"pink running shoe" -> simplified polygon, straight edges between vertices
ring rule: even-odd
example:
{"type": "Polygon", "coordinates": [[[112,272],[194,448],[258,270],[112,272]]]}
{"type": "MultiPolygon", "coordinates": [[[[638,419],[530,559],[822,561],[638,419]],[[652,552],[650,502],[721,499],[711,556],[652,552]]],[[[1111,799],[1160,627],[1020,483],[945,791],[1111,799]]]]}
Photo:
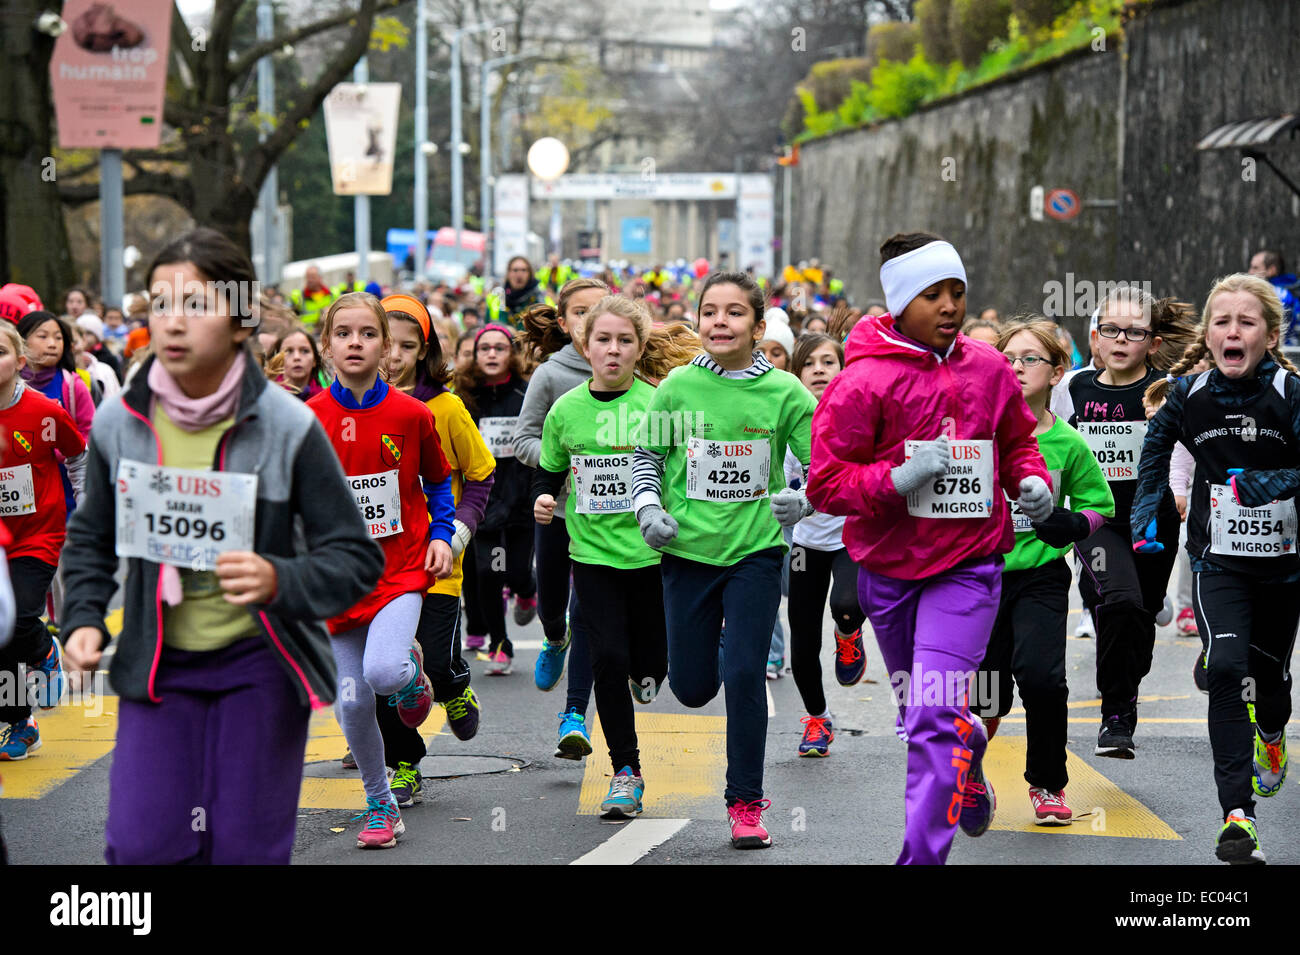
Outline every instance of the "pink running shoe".
{"type": "Polygon", "coordinates": [[[354,817],[353,821],[362,821],[362,828],[357,840],[357,848],[374,849],[390,848],[396,845],[397,836],[402,835],[405,829],[399,810],[393,802],[380,802],[368,799],[366,810],[354,817]]]}
{"type": "Polygon", "coordinates": [[[433,702],[432,686],[423,668],[423,655],[419,643],[414,643],[410,651],[410,656],[416,666],[416,674],[408,686],[397,692],[391,699],[392,705],[396,706],[399,718],[406,727],[417,728],[424,722],[432,708],[433,702]]]}
{"type": "Polygon", "coordinates": [[[1029,797],[1035,813],[1035,825],[1069,825],[1072,819],[1072,811],[1064,801],[1064,791],[1055,792],[1039,787],[1029,787],[1029,797]]]}
{"type": "Polygon", "coordinates": [[[488,640],[486,635],[479,635],[467,634],[465,638],[465,648],[469,650],[480,650],[485,648],[488,644],[488,640]]]}
{"type": "Polygon", "coordinates": [[[748,803],[738,802],[728,807],[728,811],[733,849],[753,849],[771,847],[771,838],[763,824],[762,813],[771,806],[770,800],[760,799],[748,803]]]}
{"type": "Polygon", "coordinates": [[[499,650],[488,656],[489,661],[485,669],[485,675],[501,676],[508,675],[512,672],[512,658],[506,654],[503,650],[499,650]]]}
{"type": "Polygon", "coordinates": [[[1176,619],[1176,627],[1177,633],[1181,636],[1195,637],[1199,635],[1199,630],[1194,611],[1192,607],[1187,607],[1178,612],[1176,619]]]}

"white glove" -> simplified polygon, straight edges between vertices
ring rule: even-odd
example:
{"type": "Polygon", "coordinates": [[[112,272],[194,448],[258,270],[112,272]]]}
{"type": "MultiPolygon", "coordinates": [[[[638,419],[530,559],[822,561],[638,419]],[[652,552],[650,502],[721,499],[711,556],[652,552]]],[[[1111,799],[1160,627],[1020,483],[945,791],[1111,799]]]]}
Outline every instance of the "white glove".
{"type": "Polygon", "coordinates": [[[782,527],[792,527],[802,519],[813,513],[814,509],[808,500],[805,491],[785,488],[770,497],[770,509],[782,527]]]}
{"type": "Polygon", "coordinates": [[[1050,488],[1040,477],[1031,476],[1022,480],[1020,484],[1020,495],[1017,502],[1024,513],[1031,521],[1036,523],[1044,521],[1051,516],[1054,504],[1050,488]]]}
{"type": "Polygon", "coordinates": [[[905,496],[929,482],[941,476],[946,472],[951,458],[948,436],[942,435],[934,441],[920,442],[910,459],[891,469],[890,474],[895,488],[900,495],[905,496]]]}
{"type": "Polygon", "coordinates": [[[650,504],[641,508],[637,515],[640,530],[645,541],[652,549],[661,550],[676,537],[679,529],[676,521],[661,506],[650,504]]]}
{"type": "Polygon", "coordinates": [[[453,520],[454,531],[450,543],[453,559],[454,560],[461,556],[470,541],[472,534],[468,526],[458,519],[453,520]]]}

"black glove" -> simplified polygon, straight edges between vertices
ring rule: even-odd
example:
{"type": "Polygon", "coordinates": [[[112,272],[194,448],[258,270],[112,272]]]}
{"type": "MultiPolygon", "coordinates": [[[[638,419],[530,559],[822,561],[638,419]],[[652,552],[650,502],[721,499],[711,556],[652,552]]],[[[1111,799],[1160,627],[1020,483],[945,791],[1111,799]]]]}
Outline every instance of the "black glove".
{"type": "Polygon", "coordinates": [[[1034,532],[1040,540],[1052,547],[1063,548],[1083,540],[1091,534],[1091,525],[1085,514],[1073,512],[1060,506],[1053,508],[1051,515],[1044,521],[1033,524],[1034,532]]]}

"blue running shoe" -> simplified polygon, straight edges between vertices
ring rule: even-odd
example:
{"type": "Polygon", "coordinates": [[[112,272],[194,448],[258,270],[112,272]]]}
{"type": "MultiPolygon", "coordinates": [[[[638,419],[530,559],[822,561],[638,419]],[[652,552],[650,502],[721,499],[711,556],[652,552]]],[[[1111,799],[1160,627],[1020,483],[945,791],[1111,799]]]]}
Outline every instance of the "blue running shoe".
{"type": "MultiPolygon", "coordinates": [[[[983,758],[972,758],[972,763],[968,772],[967,783],[962,795],[962,807],[959,819],[960,828],[970,837],[979,837],[985,833],[993,820],[996,807],[996,798],[992,785],[985,776],[982,764],[983,758]]],[[[971,719],[977,724],[978,731],[984,733],[987,740],[987,732],[977,716],[972,715],[971,719]]]]}
{"type": "Polygon", "coordinates": [[[834,740],[832,723],[829,718],[806,716],[800,721],[806,725],[802,740],[798,748],[798,755],[802,757],[824,757],[828,755],[829,744],[834,740]]]}
{"type": "Polygon", "coordinates": [[[852,634],[842,636],[839,632],[835,632],[836,650],[835,675],[838,683],[846,687],[856,685],[863,677],[867,663],[861,628],[857,628],[852,634]]]}
{"type": "Polygon", "coordinates": [[[39,665],[31,669],[29,677],[34,683],[33,706],[46,709],[56,707],[64,696],[65,680],[62,646],[58,638],[52,636],[52,645],[49,652],[39,665]]]}
{"type": "Polygon", "coordinates": [[[550,692],[558,683],[564,675],[567,653],[571,642],[572,632],[567,625],[562,645],[558,645],[546,640],[535,665],[534,678],[536,688],[544,692],[550,692]]]}
{"type": "Polygon", "coordinates": [[[581,760],[592,752],[590,736],[585,724],[585,717],[572,707],[565,712],[557,714],[560,720],[559,739],[554,757],[575,760],[581,760]]]}
{"type": "Polygon", "coordinates": [[[612,819],[623,818],[634,818],[642,812],[642,797],[645,788],[643,778],[633,772],[630,766],[624,766],[613,778],[606,798],[599,807],[602,818],[612,819]]]}
{"type": "Polygon", "coordinates": [[[26,758],[40,748],[41,742],[39,731],[35,719],[30,718],[9,726],[0,733],[0,761],[18,761],[26,758]]]}

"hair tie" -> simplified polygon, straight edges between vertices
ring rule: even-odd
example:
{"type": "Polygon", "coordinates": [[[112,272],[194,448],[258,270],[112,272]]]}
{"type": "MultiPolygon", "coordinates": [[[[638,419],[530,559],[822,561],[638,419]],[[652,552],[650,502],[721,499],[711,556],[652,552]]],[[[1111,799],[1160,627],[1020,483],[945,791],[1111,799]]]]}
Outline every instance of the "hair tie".
{"type": "Polygon", "coordinates": [[[1170,384],[1175,384],[1179,379],[1171,374],[1167,374],[1165,380],[1170,384]]]}

